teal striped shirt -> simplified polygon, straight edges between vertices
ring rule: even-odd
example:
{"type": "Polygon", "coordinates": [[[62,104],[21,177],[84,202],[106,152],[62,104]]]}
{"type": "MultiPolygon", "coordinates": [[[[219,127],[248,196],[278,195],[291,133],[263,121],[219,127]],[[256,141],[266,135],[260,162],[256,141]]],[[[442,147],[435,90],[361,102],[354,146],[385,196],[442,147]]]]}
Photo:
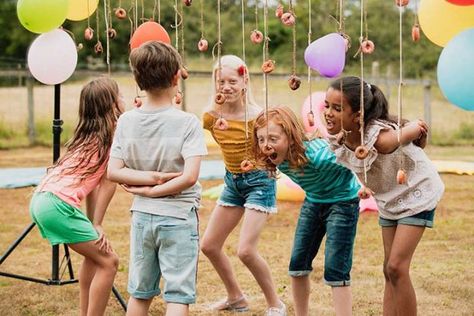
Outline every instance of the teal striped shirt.
{"type": "Polygon", "coordinates": [[[322,203],[330,203],[350,200],[358,197],[357,194],[360,186],[354,174],[348,168],[336,163],[336,155],[330,150],[328,142],[322,139],[316,139],[304,142],[306,149],[305,154],[308,159],[308,163],[302,168],[296,169],[290,169],[287,160],[278,166],[279,170],[284,173],[292,180],[300,186],[306,193],[306,199],[311,202],[322,203]]]}

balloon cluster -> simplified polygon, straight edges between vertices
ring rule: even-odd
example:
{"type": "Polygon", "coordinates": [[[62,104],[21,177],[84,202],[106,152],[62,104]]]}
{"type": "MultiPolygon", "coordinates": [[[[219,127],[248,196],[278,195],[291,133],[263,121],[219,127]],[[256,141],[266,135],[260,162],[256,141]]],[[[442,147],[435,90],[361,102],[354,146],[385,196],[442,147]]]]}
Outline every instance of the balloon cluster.
{"type": "Polygon", "coordinates": [[[444,96],[453,104],[465,110],[474,111],[474,91],[473,87],[474,75],[474,0],[420,0],[418,15],[421,28],[428,39],[439,46],[444,47],[439,58],[437,69],[438,83],[444,96]]]}
{"type": "MultiPolygon", "coordinates": [[[[67,20],[78,21],[86,19],[96,11],[99,0],[17,0],[17,13],[20,23],[28,30],[34,33],[40,34],[32,43],[28,51],[27,61],[29,69],[34,78],[45,84],[52,85],[59,84],[65,81],[73,74],[77,64],[78,57],[76,44],[69,34],[60,27],[67,20]]],[[[170,37],[164,28],[158,23],[150,21],[142,24],[135,31],[130,41],[130,48],[134,49],[147,41],[156,40],[170,43],[170,37]]],[[[114,11],[117,18],[122,19],[126,17],[126,10],[119,8],[114,11]]],[[[85,31],[85,38],[90,40],[93,36],[93,29],[89,27],[85,31]]],[[[108,37],[113,38],[116,34],[114,29],[108,29],[108,37]]],[[[94,49],[104,49],[96,46],[100,44],[99,41],[94,49]]]]}
{"type": "Polygon", "coordinates": [[[34,78],[45,84],[52,85],[61,83],[68,79],[73,73],[76,67],[78,58],[76,45],[73,39],[63,29],[59,28],[66,19],[77,21],[85,19],[89,16],[96,10],[99,0],[44,0],[40,1],[34,0],[18,0],[17,5],[17,13],[20,23],[28,30],[34,33],[40,34],[33,42],[28,51],[27,61],[29,69],[34,78]]]}

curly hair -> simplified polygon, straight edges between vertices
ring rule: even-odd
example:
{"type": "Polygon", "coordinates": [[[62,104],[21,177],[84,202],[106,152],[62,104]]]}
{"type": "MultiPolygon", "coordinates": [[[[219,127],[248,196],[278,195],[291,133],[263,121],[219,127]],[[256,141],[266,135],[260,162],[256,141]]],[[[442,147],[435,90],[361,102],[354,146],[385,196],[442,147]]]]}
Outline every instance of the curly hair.
{"type": "MultiPolygon", "coordinates": [[[[303,142],[308,140],[308,138],[305,134],[303,126],[301,122],[290,108],[283,106],[271,107],[268,111],[261,112],[257,117],[254,126],[253,135],[254,139],[257,140],[257,130],[267,127],[269,121],[271,121],[275,124],[280,125],[287,136],[289,141],[288,156],[289,167],[292,169],[300,169],[309,162],[305,154],[306,149],[303,142]]],[[[253,151],[258,166],[272,173],[276,172],[276,167],[261,150],[257,141],[253,143],[253,151]]]]}

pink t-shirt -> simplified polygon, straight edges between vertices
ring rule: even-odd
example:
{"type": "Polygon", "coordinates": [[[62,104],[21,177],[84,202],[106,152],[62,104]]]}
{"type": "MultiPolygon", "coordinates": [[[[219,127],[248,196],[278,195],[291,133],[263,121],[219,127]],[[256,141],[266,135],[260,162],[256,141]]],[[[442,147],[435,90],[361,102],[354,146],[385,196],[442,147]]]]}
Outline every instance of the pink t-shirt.
{"type": "MultiPolygon", "coordinates": [[[[105,161],[95,173],[88,176],[80,182],[77,174],[64,174],[60,175],[61,171],[70,166],[72,161],[74,161],[74,157],[71,157],[58,166],[50,170],[40,183],[36,191],[37,192],[49,192],[53,193],[65,202],[79,208],[83,199],[98,185],[106,170],[107,160],[105,161]]],[[[86,170],[93,166],[98,161],[94,156],[87,166],[78,171],[86,170]]]]}

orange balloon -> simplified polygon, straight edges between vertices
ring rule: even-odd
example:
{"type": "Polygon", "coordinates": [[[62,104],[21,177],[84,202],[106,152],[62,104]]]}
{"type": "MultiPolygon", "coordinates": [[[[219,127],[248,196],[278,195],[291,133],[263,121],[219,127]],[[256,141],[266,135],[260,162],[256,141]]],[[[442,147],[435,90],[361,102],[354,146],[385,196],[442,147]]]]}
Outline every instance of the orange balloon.
{"type": "Polygon", "coordinates": [[[130,41],[130,45],[131,49],[137,48],[144,43],[148,41],[154,40],[163,42],[169,44],[171,43],[170,37],[165,29],[159,24],[155,22],[150,21],[142,24],[137,28],[132,37],[130,41]]]}

